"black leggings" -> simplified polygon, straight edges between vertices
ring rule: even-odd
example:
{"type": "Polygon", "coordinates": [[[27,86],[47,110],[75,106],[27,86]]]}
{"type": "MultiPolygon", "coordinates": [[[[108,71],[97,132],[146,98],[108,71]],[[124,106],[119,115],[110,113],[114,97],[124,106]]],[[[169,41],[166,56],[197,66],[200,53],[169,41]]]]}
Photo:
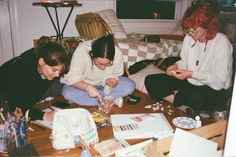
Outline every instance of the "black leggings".
{"type": "Polygon", "coordinates": [[[165,74],[155,74],[151,75],[148,75],[145,79],[145,86],[148,92],[148,93],[154,100],[159,101],[163,99],[163,98],[172,94],[173,94],[173,91],[177,90],[177,92],[174,99],[173,105],[177,106],[186,105],[190,106],[194,109],[202,109],[211,110],[220,109],[224,106],[225,106],[227,99],[226,95],[226,90],[222,90],[218,91],[213,89],[208,86],[204,85],[202,86],[198,86],[190,84],[187,80],[180,80],[165,74]]]}

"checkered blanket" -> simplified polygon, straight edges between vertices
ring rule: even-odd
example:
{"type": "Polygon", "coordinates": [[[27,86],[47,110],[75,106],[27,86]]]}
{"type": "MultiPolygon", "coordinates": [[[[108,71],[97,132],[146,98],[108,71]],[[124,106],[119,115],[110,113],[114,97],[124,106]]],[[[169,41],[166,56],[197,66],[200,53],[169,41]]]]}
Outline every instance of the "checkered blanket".
{"type": "Polygon", "coordinates": [[[143,39],[145,35],[144,34],[130,33],[132,34],[128,34],[128,38],[124,39],[116,39],[119,48],[122,50],[124,63],[127,68],[137,62],[142,60],[149,59],[165,58],[171,56],[179,56],[180,51],[182,46],[182,41],[170,40],[165,39],[161,39],[159,43],[151,43],[143,41],[141,40],[143,39]]]}

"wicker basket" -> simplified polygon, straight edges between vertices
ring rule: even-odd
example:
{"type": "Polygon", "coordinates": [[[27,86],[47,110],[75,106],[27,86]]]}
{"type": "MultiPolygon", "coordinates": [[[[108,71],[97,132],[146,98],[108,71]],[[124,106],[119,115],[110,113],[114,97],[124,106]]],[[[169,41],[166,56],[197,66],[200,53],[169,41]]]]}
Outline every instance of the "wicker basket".
{"type": "Polygon", "coordinates": [[[84,14],[78,14],[76,17],[75,24],[78,31],[80,35],[81,36],[85,37],[86,40],[98,38],[104,36],[108,34],[112,34],[111,31],[111,30],[104,20],[98,15],[100,14],[92,13],[86,13],[84,14]]]}

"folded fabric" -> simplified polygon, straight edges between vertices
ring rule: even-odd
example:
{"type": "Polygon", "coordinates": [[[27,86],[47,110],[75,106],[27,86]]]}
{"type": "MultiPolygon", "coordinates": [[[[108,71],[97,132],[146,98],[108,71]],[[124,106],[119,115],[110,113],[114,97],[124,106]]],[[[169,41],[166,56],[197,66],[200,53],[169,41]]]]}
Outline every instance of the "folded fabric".
{"type": "Polygon", "coordinates": [[[53,148],[57,150],[74,148],[75,146],[75,141],[74,141],[76,136],[80,136],[83,141],[88,145],[97,143],[98,141],[98,135],[96,126],[94,121],[90,113],[85,109],[79,108],[75,108],[77,109],[69,109],[61,110],[56,112],[55,115],[53,123],[52,138],[52,144],[53,148]]]}

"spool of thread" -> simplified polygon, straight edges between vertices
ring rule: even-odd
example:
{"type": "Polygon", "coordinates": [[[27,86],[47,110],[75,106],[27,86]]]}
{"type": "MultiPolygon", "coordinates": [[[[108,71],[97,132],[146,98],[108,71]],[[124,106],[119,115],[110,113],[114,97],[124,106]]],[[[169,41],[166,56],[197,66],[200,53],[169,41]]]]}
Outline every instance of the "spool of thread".
{"type": "Polygon", "coordinates": [[[121,97],[119,97],[115,99],[114,102],[119,108],[123,107],[123,98],[121,97]]]}

